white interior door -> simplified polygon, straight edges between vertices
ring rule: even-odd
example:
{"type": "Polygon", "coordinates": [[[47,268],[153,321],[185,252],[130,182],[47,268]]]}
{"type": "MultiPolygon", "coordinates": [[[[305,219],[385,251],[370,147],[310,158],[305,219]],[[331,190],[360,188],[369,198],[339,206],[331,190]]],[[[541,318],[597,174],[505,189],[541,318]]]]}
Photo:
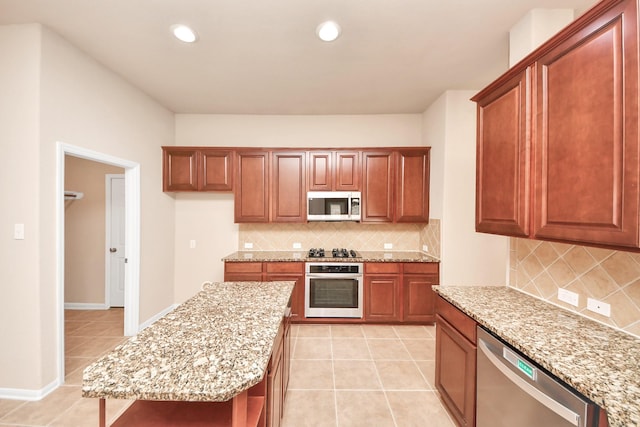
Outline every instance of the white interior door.
{"type": "Polygon", "coordinates": [[[108,220],[107,229],[108,272],[109,306],[114,307],[124,307],[125,271],[125,184],[124,175],[113,175],[111,174],[107,176],[107,216],[108,220]]]}

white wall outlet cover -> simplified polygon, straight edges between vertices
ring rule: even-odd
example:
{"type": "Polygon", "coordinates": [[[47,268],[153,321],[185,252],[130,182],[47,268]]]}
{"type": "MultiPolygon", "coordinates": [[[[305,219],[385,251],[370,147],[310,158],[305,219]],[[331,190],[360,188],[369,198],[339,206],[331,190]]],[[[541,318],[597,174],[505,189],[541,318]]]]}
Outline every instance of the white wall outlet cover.
{"type": "Polygon", "coordinates": [[[393,244],[391,243],[384,243],[383,247],[385,248],[383,249],[391,249],[393,248],[393,244]]]}
{"type": "Polygon", "coordinates": [[[428,252],[428,247],[427,245],[423,245],[422,247],[422,251],[424,252],[428,252]]]}
{"type": "Polygon", "coordinates": [[[293,248],[296,249],[301,249],[302,247],[301,243],[293,243],[293,248]]]}
{"type": "Polygon", "coordinates": [[[247,249],[252,249],[253,247],[253,243],[244,243],[244,248],[247,249]]]}
{"type": "Polygon", "coordinates": [[[559,289],[558,290],[558,298],[559,300],[567,303],[577,307],[579,304],[579,294],[562,288],[561,288],[559,289]]]}
{"type": "Polygon", "coordinates": [[[610,317],[611,313],[610,312],[610,304],[597,300],[588,297],[587,302],[587,309],[607,317],[610,317]]]}
{"type": "Polygon", "coordinates": [[[196,248],[196,240],[193,239],[189,241],[189,247],[192,249],[196,248]]]}

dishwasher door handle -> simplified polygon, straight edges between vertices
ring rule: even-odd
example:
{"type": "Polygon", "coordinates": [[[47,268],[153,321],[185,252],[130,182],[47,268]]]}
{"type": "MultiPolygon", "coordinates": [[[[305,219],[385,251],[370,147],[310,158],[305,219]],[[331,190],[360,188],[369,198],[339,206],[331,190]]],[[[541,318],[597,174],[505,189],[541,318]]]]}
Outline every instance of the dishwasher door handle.
{"type": "Polygon", "coordinates": [[[496,368],[518,387],[540,403],[552,411],[577,427],[580,427],[580,415],[562,405],[524,380],[505,365],[488,347],[484,341],[480,338],[478,347],[496,368]]]}

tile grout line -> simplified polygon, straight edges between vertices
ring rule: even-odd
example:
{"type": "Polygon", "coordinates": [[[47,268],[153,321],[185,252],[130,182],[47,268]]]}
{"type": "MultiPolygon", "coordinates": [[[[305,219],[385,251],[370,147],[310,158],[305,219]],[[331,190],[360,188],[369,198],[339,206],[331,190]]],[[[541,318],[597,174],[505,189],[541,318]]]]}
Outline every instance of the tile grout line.
{"type": "Polygon", "coordinates": [[[332,377],[333,384],[334,406],[334,411],[335,421],[336,427],[339,427],[338,409],[337,398],[337,394],[335,374],[334,352],[333,349],[333,329],[330,325],[329,332],[331,361],[332,377]]]}
{"type": "MultiPolygon", "coordinates": [[[[387,404],[387,407],[391,416],[393,423],[395,427],[399,427],[396,420],[393,410],[391,407],[387,394],[387,391],[381,379],[376,362],[377,361],[373,356],[373,354],[370,349],[368,339],[365,333],[365,341],[369,352],[372,359],[374,368],[383,393],[383,395],[387,404]]],[[[392,329],[397,338],[399,339],[399,336],[393,327],[392,329]]]]}

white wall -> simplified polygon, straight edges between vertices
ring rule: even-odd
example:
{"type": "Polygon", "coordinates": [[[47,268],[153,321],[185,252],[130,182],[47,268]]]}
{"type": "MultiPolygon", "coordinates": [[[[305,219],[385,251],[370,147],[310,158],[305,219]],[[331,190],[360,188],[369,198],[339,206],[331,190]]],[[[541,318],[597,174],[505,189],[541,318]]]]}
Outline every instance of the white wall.
{"type": "Polygon", "coordinates": [[[0,26],[0,55],[2,62],[0,73],[0,142],[4,159],[0,172],[0,198],[2,202],[0,213],[0,345],[0,388],[32,389],[42,387],[42,379],[40,338],[42,334],[40,321],[39,260],[38,206],[39,108],[40,33],[37,25],[0,26]],[[13,228],[15,223],[25,224],[25,240],[13,240],[13,228]]]}
{"type": "Polygon", "coordinates": [[[509,33],[509,66],[513,66],[522,59],[549,39],[572,21],[574,20],[574,9],[532,9],[517,23],[512,27],[509,33]]]}
{"type": "Polygon", "coordinates": [[[441,285],[506,285],[506,279],[508,263],[508,238],[475,232],[475,205],[476,105],[469,100],[476,92],[472,91],[447,91],[428,108],[423,115],[424,140],[432,147],[432,177],[431,190],[434,218],[437,211],[441,216],[441,285]]]}
{"type": "MultiPolygon", "coordinates": [[[[361,147],[422,146],[422,120],[420,114],[380,115],[298,116],[232,115],[187,115],[177,114],[176,119],[176,145],[217,146],[294,147],[361,147]]],[[[176,250],[176,267],[175,272],[176,302],[181,302],[195,293],[204,280],[223,280],[222,257],[238,250],[238,225],[233,223],[233,196],[229,194],[205,194],[199,195],[182,193],[175,196],[176,202],[175,234],[176,250]],[[196,248],[189,249],[189,240],[196,240],[196,248]]]]}
{"type": "Polygon", "coordinates": [[[148,319],[173,303],[173,253],[174,201],[161,191],[161,145],[173,144],[174,130],[173,114],[54,33],[37,25],[11,27],[0,27],[0,53],[3,59],[0,78],[3,95],[0,100],[1,117],[9,122],[0,126],[0,133],[5,157],[0,190],[3,200],[11,202],[11,213],[5,214],[6,209],[0,209],[0,227],[5,237],[0,244],[0,257],[12,266],[0,269],[0,314],[11,320],[2,319],[2,349],[0,356],[0,394],[37,397],[55,382],[57,375],[57,308],[56,279],[58,275],[56,263],[56,140],[139,163],[141,172],[141,259],[140,322],[148,319]],[[13,223],[25,223],[25,241],[12,241],[13,223]]]}

